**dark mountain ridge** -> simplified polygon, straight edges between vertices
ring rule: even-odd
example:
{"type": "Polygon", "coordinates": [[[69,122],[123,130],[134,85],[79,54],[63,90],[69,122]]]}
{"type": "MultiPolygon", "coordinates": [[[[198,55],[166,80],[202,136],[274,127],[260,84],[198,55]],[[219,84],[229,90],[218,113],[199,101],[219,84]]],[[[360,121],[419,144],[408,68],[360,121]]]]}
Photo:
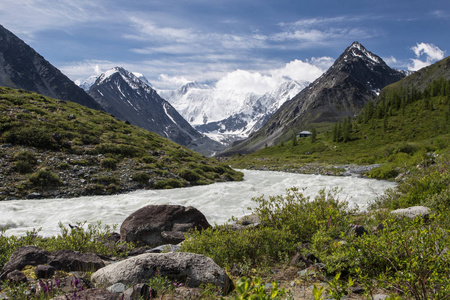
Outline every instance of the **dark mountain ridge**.
{"type": "Polygon", "coordinates": [[[121,120],[129,122],[134,125],[156,133],[177,143],[199,152],[200,153],[209,156],[224,149],[222,145],[204,136],[192,127],[175,109],[171,104],[159,96],[157,92],[146,83],[130,72],[120,67],[116,67],[103,73],[90,88],[88,92],[102,107],[106,111],[121,120]]]}
{"type": "Polygon", "coordinates": [[[94,109],[101,110],[101,107],[82,89],[78,86],[24,42],[12,33],[0,25],[0,86],[3,86],[31,91],[53,98],[71,101],[94,109]]]}
{"type": "Polygon", "coordinates": [[[250,153],[268,146],[290,139],[292,135],[301,130],[309,129],[313,123],[336,122],[348,116],[353,116],[361,110],[368,101],[376,97],[378,92],[384,87],[401,79],[405,76],[402,72],[392,69],[378,56],[368,51],[357,41],[347,48],[326,72],[291,100],[284,103],[271,117],[260,130],[254,133],[247,139],[233,145],[220,155],[231,155],[237,153],[250,153]]]}

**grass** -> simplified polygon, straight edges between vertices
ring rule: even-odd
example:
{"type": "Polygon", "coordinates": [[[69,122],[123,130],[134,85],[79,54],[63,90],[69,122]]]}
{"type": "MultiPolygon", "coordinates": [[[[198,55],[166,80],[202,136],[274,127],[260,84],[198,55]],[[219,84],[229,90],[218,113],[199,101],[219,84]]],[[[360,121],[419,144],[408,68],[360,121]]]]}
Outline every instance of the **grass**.
{"type": "Polygon", "coordinates": [[[11,144],[15,147],[4,149],[4,155],[13,166],[8,170],[1,170],[5,177],[5,182],[11,181],[11,188],[0,196],[1,200],[10,193],[23,198],[36,187],[42,186],[42,179],[49,178],[54,189],[61,189],[65,187],[57,177],[60,172],[70,173],[72,168],[78,166],[88,167],[95,172],[86,178],[87,184],[85,191],[95,193],[105,193],[107,188],[102,186],[108,186],[109,191],[117,192],[128,183],[117,180],[103,180],[107,176],[119,178],[124,168],[131,173],[129,178],[134,178],[135,188],[168,188],[195,185],[207,184],[219,181],[242,180],[243,174],[216,160],[205,157],[158,135],[123,122],[104,112],[90,109],[69,101],[61,101],[33,93],[0,87],[0,143],[11,144]],[[203,172],[197,172],[191,167],[192,163],[196,168],[204,168],[203,172]],[[65,160],[71,156],[83,156],[76,159],[65,160]],[[14,154],[17,148],[24,149],[18,154],[14,154]],[[55,157],[60,162],[51,165],[55,157]],[[40,162],[35,161],[37,156],[41,157],[40,162]]]}

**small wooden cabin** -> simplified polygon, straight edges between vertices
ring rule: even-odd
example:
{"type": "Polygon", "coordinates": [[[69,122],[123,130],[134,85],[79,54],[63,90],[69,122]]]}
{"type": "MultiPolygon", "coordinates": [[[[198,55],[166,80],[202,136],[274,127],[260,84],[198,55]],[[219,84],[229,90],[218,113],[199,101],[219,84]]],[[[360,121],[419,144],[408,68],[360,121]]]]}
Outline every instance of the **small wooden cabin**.
{"type": "Polygon", "coordinates": [[[302,138],[309,137],[311,134],[311,132],[307,131],[302,131],[298,133],[297,134],[296,136],[297,140],[302,138]]]}

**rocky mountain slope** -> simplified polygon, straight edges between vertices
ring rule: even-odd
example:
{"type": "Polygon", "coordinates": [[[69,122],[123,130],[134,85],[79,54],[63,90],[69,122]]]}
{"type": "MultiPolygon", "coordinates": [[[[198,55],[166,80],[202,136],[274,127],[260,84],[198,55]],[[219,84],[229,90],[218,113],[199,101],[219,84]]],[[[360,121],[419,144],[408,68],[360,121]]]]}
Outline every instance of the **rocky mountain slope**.
{"type": "Polygon", "coordinates": [[[39,93],[43,95],[58,99],[67,100],[101,111],[101,107],[82,89],[78,86],[24,42],[12,33],[0,25],[0,86],[22,89],[39,93]]]}
{"type": "Polygon", "coordinates": [[[89,89],[88,93],[97,101],[104,110],[121,120],[130,122],[132,124],[156,133],[173,141],[203,154],[209,156],[225,148],[219,143],[211,140],[194,129],[174,108],[170,103],[160,97],[156,91],[149,85],[147,80],[141,74],[140,78],[134,74],[120,67],[116,67],[107,71],[100,75],[89,89]]]}
{"type": "Polygon", "coordinates": [[[276,113],[267,121],[263,127],[244,141],[236,144],[226,150],[222,155],[231,155],[235,153],[250,153],[266,146],[270,146],[289,139],[298,131],[311,129],[313,123],[334,122],[348,116],[353,116],[364,107],[369,100],[375,98],[380,89],[403,78],[404,74],[387,66],[381,58],[367,50],[359,42],[355,42],[349,46],[326,72],[291,100],[284,103],[276,113]]]}
{"type": "Polygon", "coordinates": [[[239,180],[243,176],[228,167],[177,144],[156,134],[121,121],[102,111],[93,110],[72,102],[57,100],[37,94],[9,88],[0,88],[0,175],[0,200],[6,199],[68,197],[87,195],[122,193],[138,189],[182,187],[212,183],[218,181],[239,180]]]}
{"type": "Polygon", "coordinates": [[[261,95],[250,92],[240,92],[232,90],[222,90],[194,82],[191,82],[174,91],[162,91],[162,94],[180,113],[187,120],[199,131],[212,139],[220,142],[226,146],[236,140],[241,140],[247,138],[249,134],[259,129],[276,110],[286,101],[291,99],[302,89],[307,86],[306,82],[300,83],[296,81],[288,81],[281,84],[274,90],[261,95]]]}

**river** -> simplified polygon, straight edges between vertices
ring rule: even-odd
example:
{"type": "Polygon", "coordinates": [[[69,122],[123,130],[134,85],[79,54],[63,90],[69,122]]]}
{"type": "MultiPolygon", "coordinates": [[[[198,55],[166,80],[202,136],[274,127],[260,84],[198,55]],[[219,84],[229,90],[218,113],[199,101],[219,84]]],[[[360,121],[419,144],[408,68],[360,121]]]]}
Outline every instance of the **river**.
{"type": "Polygon", "coordinates": [[[142,207],[152,204],[176,204],[195,207],[204,213],[209,222],[218,224],[225,223],[232,216],[239,217],[249,213],[248,207],[254,207],[255,203],[252,198],[264,195],[283,195],[287,189],[292,187],[307,188],[304,194],[313,198],[321,188],[331,189],[336,187],[340,189],[339,199],[348,201],[351,206],[358,205],[360,210],[366,209],[368,202],[383,194],[386,189],[394,187],[396,183],[392,182],[354,177],[311,175],[266,171],[243,170],[245,176],[242,182],[234,182],[216,183],[211,185],[167,190],[141,190],[126,194],[107,196],[94,196],[63,199],[49,199],[0,201],[0,228],[7,228],[6,235],[23,235],[29,230],[41,228],[40,234],[44,236],[50,236],[59,234],[58,222],[62,222],[65,225],[81,222],[95,223],[99,221],[107,225],[121,224],[127,216],[142,207]]]}

